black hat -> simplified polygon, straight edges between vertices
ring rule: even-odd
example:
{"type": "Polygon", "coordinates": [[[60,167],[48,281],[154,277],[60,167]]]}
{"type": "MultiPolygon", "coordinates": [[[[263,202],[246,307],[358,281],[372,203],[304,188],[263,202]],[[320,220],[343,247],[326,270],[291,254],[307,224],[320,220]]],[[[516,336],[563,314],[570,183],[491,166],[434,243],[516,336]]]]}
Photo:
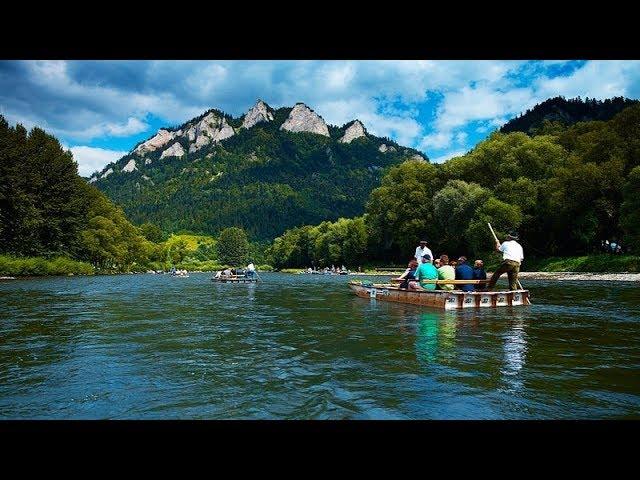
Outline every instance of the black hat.
{"type": "Polygon", "coordinates": [[[430,261],[431,260],[431,256],[429,254],[425,254],[421,257],[424,258],[425,258],[430,261]]]}
{"type": "Polygon", "coordinates": [[[512,231],[507,234],[507,238],[510,238],[514,240],[518,240],[518,233],[516,231],[512,231]]]}

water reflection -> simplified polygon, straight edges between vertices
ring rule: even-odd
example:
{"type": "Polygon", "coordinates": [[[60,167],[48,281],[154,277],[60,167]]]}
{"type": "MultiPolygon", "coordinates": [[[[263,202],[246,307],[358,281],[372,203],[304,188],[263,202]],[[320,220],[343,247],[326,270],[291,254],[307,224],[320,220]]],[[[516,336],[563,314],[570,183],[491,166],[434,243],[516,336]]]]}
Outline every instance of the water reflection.
{"type": "Polygon", "coordinates": [[[439,315],[435,313],[426,313],[420,315],[416,331],[416,340],[415,344],[417,357],[419,362],[425,362],[430,363],[434,361],[436,357],[438,344],[438,329],[439,315]]]}
{"type": "Polygon", "coordinates": [[[501,371],[502,380],[506,385],[507,389],[512,392],[519,392],[523,387],[523,382],[520,373],[525,365],[527,349],[527,335],[525,329],[527,325],[523,313],[514,311],[512,319],[503,337],[504,341],[503,348],[503,365],[501,371]]]}
{"type": "Polygon", "coordinates": [[[457,322],[456,316],[447,312],[429,312],[420,314],[418,320],[416,328],[416,337],[415,344],[417,360],[421,363],[433,363],[438,359],[442,360],[453,356],[455,349],[457,322]]]}

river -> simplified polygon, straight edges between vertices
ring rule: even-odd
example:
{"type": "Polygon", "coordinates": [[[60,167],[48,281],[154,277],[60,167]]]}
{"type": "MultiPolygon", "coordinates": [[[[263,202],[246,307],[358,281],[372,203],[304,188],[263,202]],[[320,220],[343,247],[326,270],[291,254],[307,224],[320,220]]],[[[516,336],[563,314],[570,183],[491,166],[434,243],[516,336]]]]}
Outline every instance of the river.
{"type": "Polygon", "coordinates": [[[134,275],[24,279],[0,282],[0,419],[589,419],[640,418],[640,296],[637,283],[528,280],[533,306],[452,312],[358,298],[347,289],[347,276],[261,274],[262,284],[216,284],[207,273],[194,273],[188,278],[173,278],[167,275],[134,275]]]}

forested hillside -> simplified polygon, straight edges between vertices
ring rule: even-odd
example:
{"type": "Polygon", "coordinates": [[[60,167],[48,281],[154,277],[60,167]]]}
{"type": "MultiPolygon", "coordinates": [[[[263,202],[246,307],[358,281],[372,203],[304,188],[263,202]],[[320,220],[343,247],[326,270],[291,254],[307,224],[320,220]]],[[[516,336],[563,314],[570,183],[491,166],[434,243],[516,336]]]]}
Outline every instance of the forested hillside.
{"type": "Polygon", "coordinates": [[[168,232],[184,230],[214,235],[226,227],[235,226],[244,227],[252,240],[268,240],[295,226],[362,214],[368,194],[378,185],[385,170],[413,156],[425,160],[425,156],[414,150],[402,147],[391,140],[370,135],[359,121],[351,122],[341,127],[326,125],[322,119],[305,105],[274,110],[259,101],[254,108],[261,116],[257,123],[247,122],[249,114],[236,119],[216,110],[211,110],[179,127],[163,130],[155,137],[133,149],[130,153],[91,178],[92,182],[118,204],[135,223],[152,222],[168,232]]]}
{"type": "MultiPolygon", "coordinates": [[[[98,268],[125,271],[135,264],[144,264],[162,255],[157,245],[144,238],[141,231],[127,220],[123,212],[94,187],[90,185],[77,174],[77,166],[70,152],[63,150],[57,139],[37,127],[29,132],[22,126],[10,127],[5,119],[0,115],[0,253],[17,257],[65,258],[86,262],[98,268]]],[[[77,265],[59,260],[60,267],[69,266],[73,271],[77,270],[77,265]]],[[[89,273],[91,269],[82,268],[83,273],[89,273]]]]}
{"type": "Polygon", "coordinates": [[[504,133],[495,132],[466,155],[438,164],[409,161],[392,168],[369,197],[364,217],[323,223],[291,230],[275,240],[271,251],[276,267],[338,264],[361,265],[374,260],[405,262],[411,257],[420,238],[427,238],[434,253],[479,255],[491,250],[493,241],[486,222],[491,222],[499,234],[518,228],[527,257],[542,257],[576,255],[598,251],[602,239],[618,239],[630,253],[640,252],[640,104],[626,108],[608,121],[581,122],[567,127],[556,126],[556,134],[530,136],[522,132],[504,133]]]}

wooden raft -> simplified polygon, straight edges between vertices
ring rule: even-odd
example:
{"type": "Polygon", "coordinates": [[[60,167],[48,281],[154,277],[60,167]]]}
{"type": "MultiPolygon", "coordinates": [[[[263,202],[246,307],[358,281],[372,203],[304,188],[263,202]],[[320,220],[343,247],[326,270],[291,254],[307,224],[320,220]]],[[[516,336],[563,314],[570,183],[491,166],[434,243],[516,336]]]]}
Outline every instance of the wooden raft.
{"type": "MultiPolygon", "coordinates": [[[[349,286],[356,295],[363,298],[374,298],[379,300],[433,307],[448,310],[452,310],[468,308],[489,308],[522,306],[528,304],[529,290],[464,292],[459,290],[448,291],[444,290],[428,290],[424,291],[401,289],[395,286],[384,284],[363,285],[360,281],[350,281],[349,286]]],[[[470,283],[473,281],[461,281],[465,283],[470,283]]],[[[454,281],[445,281],[449,284],[454,281]]]]}
{"type": "Polygon", "coordinates": [[[222,276],[218,278],[212,277],[212,281],[216,282],[227,283],[256,283],[259,279],[256,277],[246,277],[242,275],[233,275],[229,276],[222,276]]]}

